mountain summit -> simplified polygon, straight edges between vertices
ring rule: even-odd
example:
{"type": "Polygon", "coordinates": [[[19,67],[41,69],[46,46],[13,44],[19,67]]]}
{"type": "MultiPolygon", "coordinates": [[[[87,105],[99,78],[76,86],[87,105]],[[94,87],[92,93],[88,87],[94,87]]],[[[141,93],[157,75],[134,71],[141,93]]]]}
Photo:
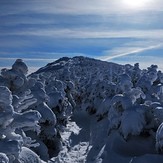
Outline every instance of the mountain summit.
{"type": "Polygon", "coordinates": [[[44,67],[41,68],[37,71],[35,73],[48,72],[46,71],[50,72],[59,70],[66,67],[72,68],[81,67],[95,68],[96,67],[103,68],[104,70],[104,68],[108,69],[113,66],[117,68],[120,68],[120,65],[113,63],[99,60],[91,58],[81,56],[77,56],[72,58],[64,57],[59,59],[53,62],[48,64],[44,67]]]}

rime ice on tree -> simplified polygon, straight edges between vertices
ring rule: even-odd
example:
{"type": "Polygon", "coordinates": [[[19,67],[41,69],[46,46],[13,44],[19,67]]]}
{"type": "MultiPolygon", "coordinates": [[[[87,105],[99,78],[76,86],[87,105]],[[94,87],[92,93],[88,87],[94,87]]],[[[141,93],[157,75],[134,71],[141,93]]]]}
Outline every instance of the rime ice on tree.
{"type": "MultiPolygon", "coordinates": [[[[15,160],[19,160],[20,156],[23,158],[25,155],[22,155],[22,151],[26,155],[26,152],[23,147],[24,146],[32,145],[32,141],[25,141],[26,139],[30,140],[30,138],[26,137],[26,135],[19,134],[18,130],[22,131],[21,133],[23,133],[23,129],[24,127],[28,128],[29,127],[33,127],[31,128],[35,129],[39,126],[37,124],[41,116],[39,112],[35,111],[18,112],[14,111],[14,109],[12,105],[12,102],[13,98],[11,92],[8,88],[4,86],[0,86],[0,102],[1,114],[0,118],[1,128],[0,127],[1,133],[0,148],[0,152],[6,154],[6,157],[8,157],[11,163],[15,160]]],[[[32,151],[28,148],[29,153],[32,158],[32,151]]],[[[39,160],[39,158],[37,155],[37,159],[39,160]]],[[[8,159],[4,157],[6,160],[8,159]]]]}

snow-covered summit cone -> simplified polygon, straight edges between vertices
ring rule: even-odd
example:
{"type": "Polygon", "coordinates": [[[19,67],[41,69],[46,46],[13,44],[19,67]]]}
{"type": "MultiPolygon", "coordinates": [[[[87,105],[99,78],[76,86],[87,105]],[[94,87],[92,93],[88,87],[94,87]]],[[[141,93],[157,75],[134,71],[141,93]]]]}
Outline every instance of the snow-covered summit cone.
{"type": "Polygon", "coordinates": [[[48,64],[44,67],[40,68],[39,70],[35,72],[36,74],[44,72],[51,72],[60,70],[65,68],[65,66],[69,66],[70,68],[85,67],[85,68],[88,67],[93,67],[93,66],[101,68],[105,68],[107,69],[113,67],[118,70],[122,69],[122,67],[125,67],[114,63],[109,62],[105,62],[105,61],[98,60],[91,58],[81,56],[77,56],[77,57],[70,58],[66,57],[61,58],[53,62],[48,64]]]}

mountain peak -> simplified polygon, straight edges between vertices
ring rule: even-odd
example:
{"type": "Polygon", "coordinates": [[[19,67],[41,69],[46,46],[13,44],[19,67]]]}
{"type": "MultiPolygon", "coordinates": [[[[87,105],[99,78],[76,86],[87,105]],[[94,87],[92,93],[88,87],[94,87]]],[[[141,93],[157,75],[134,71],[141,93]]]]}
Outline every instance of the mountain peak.
{"type": "Polygon", "coordinates": [[[121,66],[121,68],[124,67],[124,66],[109,62],[103,61],[97,59],[81,56],[76,56],[72,58],[67,57],[63,57],[51,63],[49,63],[45,66],[41,68],[35,72],[37,74],[45,72],[51,72],[60,70],[66,67],[72,68],[79,67],[86,67],[93,68],[94,65],[96,69],[98,67],[104,69],[109,69],[107,68],[113,67],[113,65],[119,69],[121,66]]]}

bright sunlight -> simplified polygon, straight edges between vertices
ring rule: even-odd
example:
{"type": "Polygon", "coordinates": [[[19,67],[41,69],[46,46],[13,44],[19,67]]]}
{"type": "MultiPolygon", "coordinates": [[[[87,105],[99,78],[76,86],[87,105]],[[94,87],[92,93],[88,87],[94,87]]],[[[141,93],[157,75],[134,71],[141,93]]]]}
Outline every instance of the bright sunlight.
{"type": "Polygon", "coordinates": [[[126,6],[127,4],[127,7],[135,8],[136,9],[141,8],[145,6],[149,0],[123,0],[123,2],[126,6]]]}

